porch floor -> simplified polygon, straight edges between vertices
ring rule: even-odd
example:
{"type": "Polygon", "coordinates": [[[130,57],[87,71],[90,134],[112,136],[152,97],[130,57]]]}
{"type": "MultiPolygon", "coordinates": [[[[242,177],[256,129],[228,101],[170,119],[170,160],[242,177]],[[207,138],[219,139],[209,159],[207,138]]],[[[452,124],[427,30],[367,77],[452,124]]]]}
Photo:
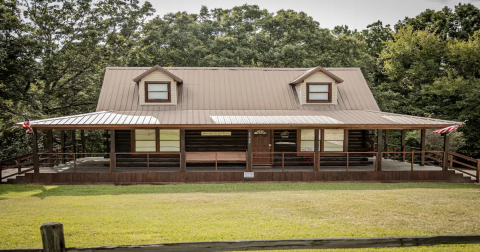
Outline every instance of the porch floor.
{"type": "MultiPolygon", "coordinates": [[[[110,173],[109,160],[110,159],[101,157],[87,157],[77,159],[75,170],[78,173],[110,173]]],[[[411,171],[411,163],[396,161],[388,159],[383,159],[383,171],[411,171]]],[[[74,173],[74,165],[72,161],[67,163],[52,167],[40,167],[40,173],[74,173]]],[[[132,173],[139,173],[148,172],[147,167],[117,167],[116,172],[132,173]]],[[[375,171],[375,158],[370,158],[368,159],[374,163],[366,166],[349,166],[349,171],[375,171]]],[[[245,167],[242,163],[235,167],[226,167],[219,164],[217,170],[224,172],[245,172],[245,167]]],[[[253,171],[256,172],[281,172],[283,168],[276,166],[273,167],[269,166],[254,166],[253,171]]],[[[187,172],[208,172],[215,171],[214,165],[207,167],[189,167],[187,163],[187,172]]],[[[149,172],[178,172],[180,168],[176,167],[150,167],[149,172]]],[[[441,168],[436,166],[421,166],[417,164],[414,164],[414,171],[441,171],[441,168]]],[[[311,166],[299,166],[297,167],[285,167],[284,171],[290,172],[297,171],[301,172],[312,171],[313,167],[311,166]]],[[[319,171],[347,171],[345,166],[321,166],[319,171]]],[[[9,169],[2,172],[3,177],[16,173],[18,169],[9,169]]],[[[470,173],[475,174],[477,173],[473,170],[469,170],[470,173]]],[[[21,170],[29,169],[29,167],[21,169],[21,170]]],[[[32,173],[33,171],[28,172],[32,173]]]]}

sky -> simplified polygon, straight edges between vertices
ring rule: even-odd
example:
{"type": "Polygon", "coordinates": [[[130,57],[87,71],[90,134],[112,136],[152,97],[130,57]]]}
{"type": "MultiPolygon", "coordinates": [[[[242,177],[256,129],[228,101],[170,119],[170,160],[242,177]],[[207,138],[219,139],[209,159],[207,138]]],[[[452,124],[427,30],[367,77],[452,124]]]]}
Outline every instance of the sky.
{"type": "MultiPolygon", "coordinates": [[[[445,6],[452,8],[460,2],[457,0],[200,0],[176,0],[172,1],[156,0],[149,0],[156,10],[155,16],[157,15],[162,16],[170,12],[185,11],[189,13],[199,13],[201,6],[204,5],[211,9],[218,8],[227,9],[245,4],[253,5],[257,5],[262,9],[266,9],[270,12],[275,12],[282,9],[291,9],[298,12],[302,11],[313,17],[315,21],[319,22],[321,27],[330,29],[338,25],[346,25],[351,29],[356,29],[360,30],[365,29],[367,25],[379,20],[386,24],[395,25],[399,20],[403,20],[406,16],[413,17],[427,9],[440,10],[445,6]]],[[[470,3],[480,8],[480,0],[466,0],[461,3],[470,3]]]]}

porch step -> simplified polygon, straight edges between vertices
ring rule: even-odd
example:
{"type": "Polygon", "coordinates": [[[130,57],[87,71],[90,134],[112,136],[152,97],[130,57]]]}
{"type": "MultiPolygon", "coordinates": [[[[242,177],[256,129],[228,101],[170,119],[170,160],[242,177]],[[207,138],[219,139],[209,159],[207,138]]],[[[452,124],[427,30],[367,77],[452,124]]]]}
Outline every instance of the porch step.
{"type": "Polygon", "coordinates": [[[460,172],[457,172],[453,170],[449,170],[450,174],[450,182],[459,183],[474,183],[476,182],[474,178],[470,176],[464,174],[460,172]]]}

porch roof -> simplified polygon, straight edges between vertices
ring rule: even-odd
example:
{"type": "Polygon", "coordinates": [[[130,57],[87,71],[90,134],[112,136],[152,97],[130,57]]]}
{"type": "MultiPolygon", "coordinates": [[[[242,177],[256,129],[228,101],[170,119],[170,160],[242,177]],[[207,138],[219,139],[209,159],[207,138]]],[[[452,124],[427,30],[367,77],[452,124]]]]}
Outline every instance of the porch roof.
{"type": "Polygon", "coordinates": [[[459,122],[421,117],[411,116],[377,111],[361,110],[304,111],[292,110],[183,110],[173,111],[102,111],[90,113],[30,121],[33,127],[61,128],[66,127],[97,127],[95,128],[118,126],[136,127],[143,126],[149,127],[156,126],[221,126],[230,127],[236,125],[266,125],[279,126],[284,125],[289,127],[296,126],[321,125],[328,127],[348,128],[354,125],[358,127],[364,125],[366,129],[375,126],[383,126],[387,128],[440,128],[460,123],[459,122]]]}

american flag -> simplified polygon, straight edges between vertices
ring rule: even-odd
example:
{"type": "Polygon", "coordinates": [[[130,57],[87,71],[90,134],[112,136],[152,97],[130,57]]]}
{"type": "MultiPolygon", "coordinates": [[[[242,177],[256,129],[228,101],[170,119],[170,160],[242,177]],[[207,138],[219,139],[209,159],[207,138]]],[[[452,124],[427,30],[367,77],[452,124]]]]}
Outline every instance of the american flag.
{"type": "Polygon", "coordinates": [[[30,133],[31,131],[32,133],[32,128],[31,128],[29,119],[25,116],[25,120],[23,124],[22,125],[23,128],[26,128],[26,134],[30,133]]]}
{"type": "Polygon", "coordinates": [[[457,125],[451,126],[441,129],[434,131],[436,133],[447,133],[453,131],[454,131],[460,127],[465,124],[466,121],[462,123],[457,125]]]}

